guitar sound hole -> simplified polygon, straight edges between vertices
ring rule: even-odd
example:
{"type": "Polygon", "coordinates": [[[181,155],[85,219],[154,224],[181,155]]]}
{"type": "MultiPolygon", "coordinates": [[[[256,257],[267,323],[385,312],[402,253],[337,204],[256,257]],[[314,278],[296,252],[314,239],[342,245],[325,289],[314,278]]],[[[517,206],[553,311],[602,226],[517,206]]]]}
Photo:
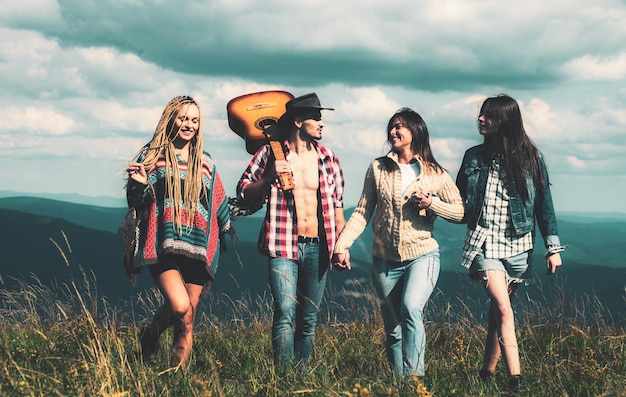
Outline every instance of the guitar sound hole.
{"type": "Polygon", "coordinates": [[[263,130],[264,130],[272,126],[277,124],[277,119],[273,118],[264,118],[256,121],[255,125],[258,129],[263,130]]]}

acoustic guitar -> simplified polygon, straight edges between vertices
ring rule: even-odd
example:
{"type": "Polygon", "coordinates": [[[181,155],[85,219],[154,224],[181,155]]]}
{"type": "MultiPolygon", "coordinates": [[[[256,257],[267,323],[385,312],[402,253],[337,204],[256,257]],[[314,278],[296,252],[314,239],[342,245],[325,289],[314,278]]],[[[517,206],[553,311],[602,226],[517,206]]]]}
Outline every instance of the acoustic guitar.
{"type": "MultiPolygon", "coordinates": [[[[231,129],[245,140],[247,153],[254,154],[264,144],[269,142],[271,149],[276,160],[285,160],[282,144],[277,135],[277,124],[279,119],[286,111],[285,104],[295,96],[285,91],[263,91],[240,96],[230,100],[227,105],[228,124],[231,129]]],[[[285,192],[294,188],[292,173],[278,173],[278,183],[285,192]]]]}

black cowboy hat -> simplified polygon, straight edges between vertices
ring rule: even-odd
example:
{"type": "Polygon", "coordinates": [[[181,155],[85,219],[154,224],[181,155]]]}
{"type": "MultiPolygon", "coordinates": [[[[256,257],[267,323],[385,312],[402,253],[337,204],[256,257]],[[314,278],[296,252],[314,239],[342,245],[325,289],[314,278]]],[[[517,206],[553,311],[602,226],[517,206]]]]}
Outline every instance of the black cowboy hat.
{"type": "Polygon", "coordinates": [[[296,113],[301,111],[310,109],[325,110],[334,110],[334,108],[324,107],[322,106],[318,97],[315,93],[311,93],[293,99],[289,101],[285,104],[286,111],[280,118],[278,122],[279,126],[284,126],[288,118],[292,116],[296,113]]]}

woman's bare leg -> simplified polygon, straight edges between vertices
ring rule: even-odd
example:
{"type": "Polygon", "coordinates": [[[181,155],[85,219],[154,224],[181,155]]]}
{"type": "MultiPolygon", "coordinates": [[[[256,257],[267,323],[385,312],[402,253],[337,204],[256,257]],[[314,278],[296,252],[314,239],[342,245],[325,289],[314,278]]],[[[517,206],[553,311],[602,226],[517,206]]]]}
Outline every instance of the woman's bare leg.
{"type": "Polygon", "coordinates": [[[508,284],[505,272],[499,271],[486,271],[488,278],[485,284],[486,291],[491,299],[487,337],[485,343],[484,361],[482,370],[491,373],[495,371],[498,359],[501,353],[503,355],[510,375],[519,375],[521,370],[520,366],[519,353],[515,331],[514,316],[511,304],[511,298],[514,294],[518,285],[514,283],[508,284]]]}
{"type": "Polygon", "coordinates": [[[195,284],[186,284],[187,294],[190,303],[189,310],[181,317],[175,317],[177,321],[174,324],[173,348],[172,353],[172,364],[186,367],[189,356],[191,355],[193,342],[193,332],[196,310],[199,302],[203,287],[195,284]]]}
{"type": "Polygon", "coordinates": [[[165,305],[158,309],[152,324],[153,330],[160,334],[170,325],[174,325],[174,332],[172,354],[172,363],[175,365],[180,365],[184,366],[191,353],[193,327],[195,311],[198,304],[203,287],[198,285],[190,284],[185,284],[180,274],[177,270],[167,270],[154,278],[166,301],[165,305]]]}

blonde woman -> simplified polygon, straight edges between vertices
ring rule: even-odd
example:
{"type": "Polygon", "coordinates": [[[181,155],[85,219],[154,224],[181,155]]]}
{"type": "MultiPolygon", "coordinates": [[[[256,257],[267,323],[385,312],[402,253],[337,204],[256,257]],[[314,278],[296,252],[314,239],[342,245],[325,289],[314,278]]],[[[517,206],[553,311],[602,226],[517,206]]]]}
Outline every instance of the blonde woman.
{"type": "Polygon", "coordinates": [[[200,108],[194,99],[188,96],[177,96],[168,103],[162,114],[153,137],[139,152],[134,161],[130,162],[128,167],[127,198],[129,207],[136,209],[140,219],[138,231],[137,245],[131,267],[126,269],[132,279],[143,266],[147,266],[166,303],[157,310],[150,325],[141,330],[140,341],[143,358],[153,356],[157,348],[160,334],[172,325],[174,332],[171,360],[173,365],[185,366],[192,349],[192,335],[195,312],[203,291],[209,287],[214,277],[219,257],[220,238],[230,230],[230,221],[225,190],[209,154],[203,151],[202,136],[202,120],[200,108]]]}

